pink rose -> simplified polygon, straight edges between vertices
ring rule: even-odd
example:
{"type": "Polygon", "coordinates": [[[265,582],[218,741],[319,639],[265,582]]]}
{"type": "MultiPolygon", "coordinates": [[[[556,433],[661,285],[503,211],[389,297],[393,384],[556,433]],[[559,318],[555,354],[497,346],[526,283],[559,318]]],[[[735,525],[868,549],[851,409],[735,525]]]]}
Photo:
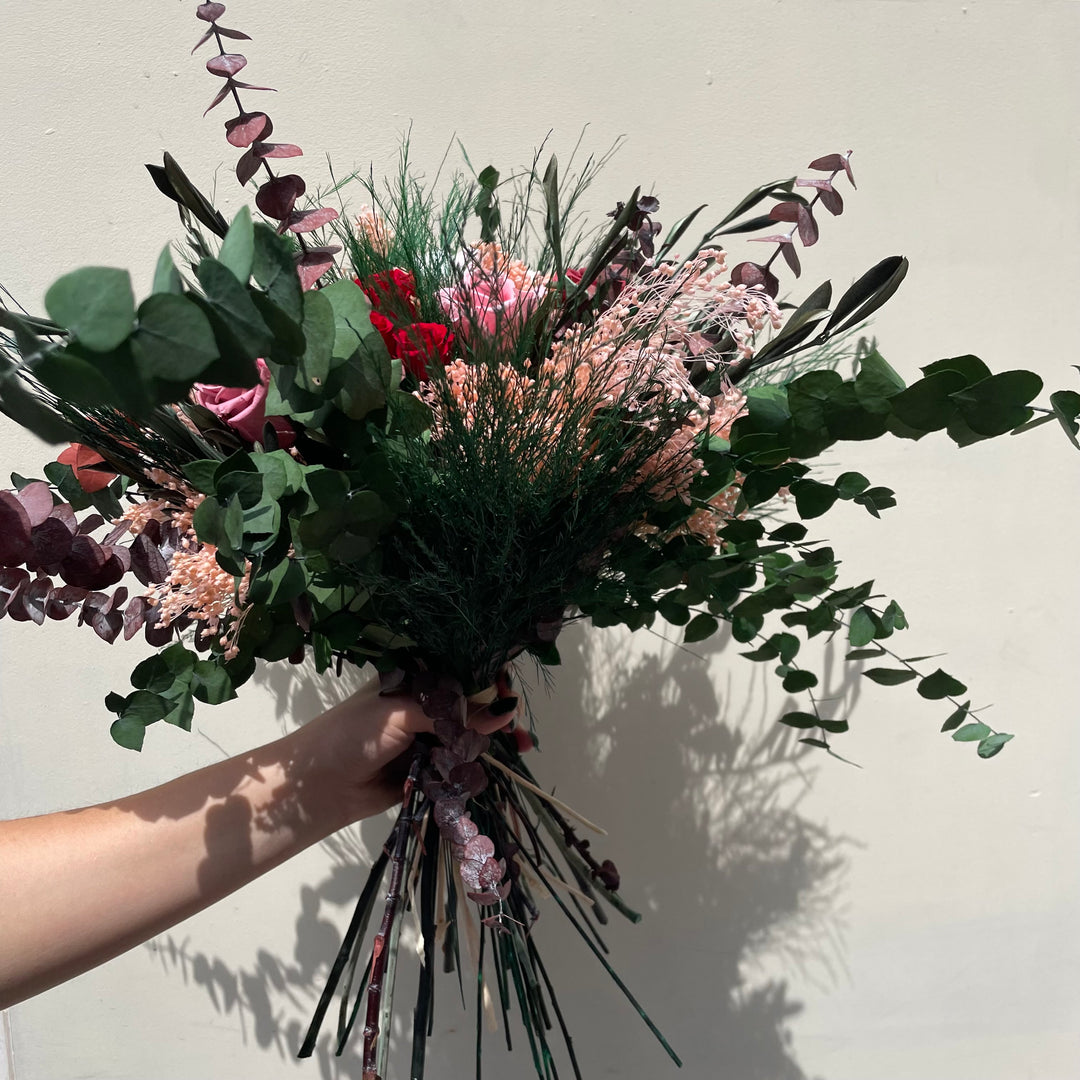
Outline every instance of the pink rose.
{"type": "MultiPolygon", "coordinates": [[[[197,404],[206,408],[251,444],[262,441],[265,422],[265,404],[271,373],[263,359],[257,359],[260,382],[256,386],[248,388],[238,388],[196,383],[191,394],[197,404]]],[[[279,449],[289,448],[295,441],[295,432],[288,420],[278,415],[268,419],[277,435],[279,449]]]]}
{"type": "Polygon", "coordinates": [[[441,306],[459,335],[466,340],[477,334],[499,343],[504,343],[521,328],[535,310],[546,290],[545,284],[538,280],[521,280],[525,275],[471,268],[465,271],[460,286],[439,290],[438,297],[441,306]]]}

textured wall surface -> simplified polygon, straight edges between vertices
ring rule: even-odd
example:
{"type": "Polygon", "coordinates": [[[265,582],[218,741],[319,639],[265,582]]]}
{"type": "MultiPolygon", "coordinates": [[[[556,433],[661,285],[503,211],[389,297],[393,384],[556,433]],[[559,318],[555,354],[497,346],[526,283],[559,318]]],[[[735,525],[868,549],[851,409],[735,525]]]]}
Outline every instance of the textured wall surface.
{"type": "MultiPolygon", "coordinates": [[[[850,446],[834,452],[837,472],[853,467],[899,493],[886,521],[836,511],[821,531],[843,554],[850,584],[871,576],[908,611],[907,655],[939,653],[1016,740],[991,763],[937,733],[943,713],[906,690],[875,688],[826,656],[831,688],[854,730],[837,747],[862,768],[806,754],[775,723],[784,695],[727,646],[696,657],[648,636],[629,651],[613,633],[570,634],[555,694],[539,705],[546,749],[534,768],[612,834],[605,844],[645,922],[610,930],[617,966],[684,1056],[692,1080],[1072,1080],[1080,1062],[1080,802],[1076,537],[1080,458],[1050,429],[959,452],[943,440],[850,446]]],[[[268,104],[279,138],[302,144],[309,187],[354,167],[389,172],[409,124],[416,167],[432,176],[460,137],[476,166],[525,164],[545,134],[564,160],[577,141],[597,152],[628,136],[589,198],[600,212],[639,183],[659,193],[666,223],[707,199],[721,213],[754,184],[793,173],[819,154],[853,148],[858,189],[804,260],[803,294],[826,275],[842,286],[886,254],[906,253],[913,270],[873,328],[885,356],[907,377],[936,358],[974,351],[996,369],[1030,366],[1054,389],[1074,385],[1080,345],[1079,3],[1047,0],[851,0],[614,4],[583,0],[497,7],[475,0],[233,1],[226,22],[247,31],[250,80],[279,88],[268,104]]],[[[168,149],[229,217],[242,203],[218,112],[199,118],[217,84],[188,52],[198,33],[193,3],[0,3],[3,29],[0,281],[31,310],[57,274],[83,264],[127,265],[145,293],[159,248],[180,233],[174,209],[153,190],[142,166],[168,149]]],[[[358,888],[365,851],[382,841],[380,821],[313,850],[162,938],[9,1012],[10,1051],[17,1080],[359,1076],[357,1056],[297,1063],[292,1056],[358,888]]],[[[0,622],[0,817],[47,811],[115,797],[256,744],[319,712],[329,690],[290,672],[268,672],[229,706],[200,710],[194,734],[154,729],[141,756],[111,745],[102,697],[124,686],[137,652],[64,624],[43,629],[0,622]]],[[[677,1074],[554,912],[541,925],[588,1077],[662,1077],[677,1074]]],[[[470,1026],[444,979],[430,1076],[470,1076],[470,1026]]],[[[46,450],[7,425],[0,426],[2,472],[40,473],[46,450]]],[[[529,1077],[527,1050],[507,1059],[491,1038],[489,1076],[529,1077]]]]}

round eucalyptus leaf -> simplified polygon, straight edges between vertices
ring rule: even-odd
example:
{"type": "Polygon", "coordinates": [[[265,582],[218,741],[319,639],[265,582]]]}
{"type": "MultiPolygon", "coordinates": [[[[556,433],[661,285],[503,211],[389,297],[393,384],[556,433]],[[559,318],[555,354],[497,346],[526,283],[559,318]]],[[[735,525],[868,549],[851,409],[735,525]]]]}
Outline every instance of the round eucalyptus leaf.
{"type": "Polygon", "coordinates": [[[135,306],[130,277],[128,271],[104,267],[84,267],[60,277],[48,290],[45,297],[46,308],[51,318],[68,329],[86,348],[106,353],[121,344],[132,330],[135,317],[135,306]]]}

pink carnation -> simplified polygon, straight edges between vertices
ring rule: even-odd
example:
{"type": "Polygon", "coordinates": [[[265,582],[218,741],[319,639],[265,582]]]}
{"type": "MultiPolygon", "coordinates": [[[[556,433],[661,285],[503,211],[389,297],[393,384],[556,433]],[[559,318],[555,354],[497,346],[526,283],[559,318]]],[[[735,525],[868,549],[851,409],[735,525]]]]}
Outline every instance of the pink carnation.
{"type": "Polygon", "coordinates": [[[196,383],[191,394],[197,404],[206,408],[251,444],[262,441],[264,425],[268,419],[277,435],[278,447],[284,449],[295,443],[295,433],[288,420],[281,416],[265,417],[265,405],[271,373],[264,360],[258,358],[257,363],[260,379],[259,383],[249,388],[238,388],[196,383]]]}

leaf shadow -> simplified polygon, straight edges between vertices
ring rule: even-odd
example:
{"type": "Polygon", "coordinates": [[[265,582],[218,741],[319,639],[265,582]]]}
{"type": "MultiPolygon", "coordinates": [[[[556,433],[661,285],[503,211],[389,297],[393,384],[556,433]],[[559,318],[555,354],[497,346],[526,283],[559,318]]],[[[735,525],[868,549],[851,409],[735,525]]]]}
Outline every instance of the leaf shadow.
{"type": "MultiPolygon", "coordinates": [[[[530,691],[543,746],[530,763],[542,784],[558,779],[558,794],[611,832],[592,843],[598,858],[613,858],[623,875],[623,896],[646,915],[640,927],[624,924],[617,914],[603,932],[611,947],[611,962],[686,1061],[685,1076],[725,1075],[744,1080],[810,1080],[798,1061],[791,1022],[804,1010],[791,989],[792,975],[826,987],[843,977],[842,885],[854,841],[815,821],[803,806],[822,763],[847,768],[797,741],[801,735],[774,722],[792,703],[773,704],[760,666],[747,684],[717,662],[730,640],[722,635],[688,649],[666,645],[646,651],[631,648],[623,634],[569,629],[560,641],[564,662],[551,697],[530,691]]],[[[324,842],[328,866],[320,881],[301,887],[291,956],[258,949],[251,961],[235,966],[168,936],[148,945],[166,971],[178,973],[223,1016],[231,1016],[244,1043],[285,1061],[295,1054],[373,853],[386,838],[387,820],[380,817],[324,842]]],[[[665,1057],[553,907],[536,930],[572,1031],[585,1077],[632,1076],[667,1068],[665,1057]]],[[[435,1036],[427,1052],[436,1075],[472,1075],[476,1024],[459,1006],[457,978],[439,975],[435,1036]]],[[[316,714],[356,687],[277,666],[262,672],[281,724],[316,714]]],[[[416,964],[402,964],[390,1076],[407,1076],[416,964]]],[[[837,698],[846,714],[859,696],[859,677],[839,654],[826,649],[822,698],[837,698]]],[[[363,1080],[357,1038],[336,1058],[326,1029],[314,1054],[320,1077],[363,1080]]],[[[491,1075],[533,1075],[526,1046],[508,1056],[499,1033],[488,1034],[483,1057],[491,1075]]],[[[401,948],[412,951],[407,931],[401,948]]]]}

